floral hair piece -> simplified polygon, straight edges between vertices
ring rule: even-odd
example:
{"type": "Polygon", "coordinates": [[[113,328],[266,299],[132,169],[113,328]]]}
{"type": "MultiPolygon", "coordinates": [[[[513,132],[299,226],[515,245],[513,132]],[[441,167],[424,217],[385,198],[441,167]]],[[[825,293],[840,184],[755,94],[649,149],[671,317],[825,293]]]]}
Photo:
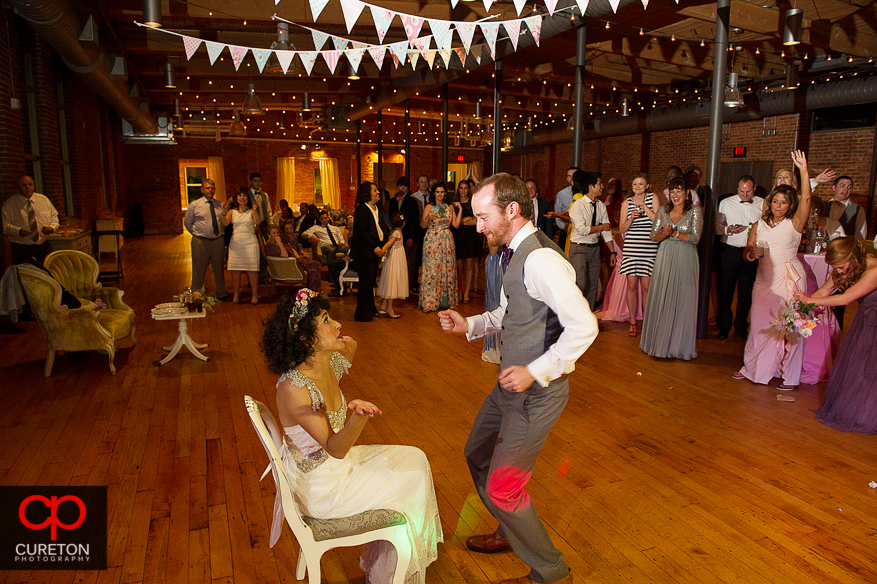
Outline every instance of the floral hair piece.
{"type": "Polygon", "coordinates": [[[295,304],[289,316],[289,322],[290,330],[295,332],[299,326],[299,322],[307,313],[310,299],[318,296],[318,293],[306,288],[304,288],[296,294],[296,299],[295,304]]]}

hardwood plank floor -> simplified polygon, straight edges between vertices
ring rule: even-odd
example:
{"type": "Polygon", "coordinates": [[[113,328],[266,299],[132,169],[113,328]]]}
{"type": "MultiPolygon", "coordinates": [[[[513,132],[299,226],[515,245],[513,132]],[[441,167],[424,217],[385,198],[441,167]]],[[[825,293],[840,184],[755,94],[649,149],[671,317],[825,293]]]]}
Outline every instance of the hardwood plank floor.
{"type": "MultiPolygon", "coordinates": [[[[822,405],[824,386],[799,386],[793,402],[777,402],[775,389],[730,379],[742,361],[741,339],[699,341],[699,358],[692,362],[657,360],[643,355],[623,323],[610,323],[576,367],[568,406],[547,441],[528,491],[580,583],[877,583],[877,490],[867,487],[877,476],[877,437],[839,433],[815,422],[810,411],[822,405]]],[[[246,393],[274,408],[275,380],[258,348],[264,319],[278,298],[271,287],[261,287],[262,305],[224,303],[205,319],[189,323],[194,339],[208,343],[206,364],[184,351],[166,366],[158,366],[162,347],[175,339],[176,323],[152,321],[148,309],[183,289],[191,277],[188,236],[153,236],[125,241],[125,299],[138,314],[136,347],[126,341],[116,355],[117,376],[110,375],[106,357],[93,352],[59,356],[51,378],[42,377],[46,345],[35,323],[25,334],[1,336],[3,390],[0,400],[0,485],[107,485],[109,490],[109,570],[102,572],[0,572],[2,583],[79,582],[210,584],[293,582],[298,547],[287,527],[275,549],[267,546],[275,492],[271,478],[258,482],[267,462],[241,400],[246,393]]],[[[513,553],[487,557],[467,551],[465,538],[496,526],[474,492],[462,452],[471,424],[498,368],[480,360],[481,344],[441,332],[435,316],[416,311],[416,297],[400,304],[401,320],[380,319],[370,324],[353,322],[354,295],[332,300],[333,315],[360,344],[351,375],[341,383],[346,395],[374,401],[385,412],[364,430],[361,443],[407,443],[423,449],[431,460],[445,540],[427,575],[428,584],[481,584],[526,573],[526,567],[513,553]]],[[[364,583],[356,549],[329,552],[321,564],[326,584],[364,583]]],[[[459,308],[468,315],[482,310],[483,295],[475,295],[473,303],[459,308]]]]}

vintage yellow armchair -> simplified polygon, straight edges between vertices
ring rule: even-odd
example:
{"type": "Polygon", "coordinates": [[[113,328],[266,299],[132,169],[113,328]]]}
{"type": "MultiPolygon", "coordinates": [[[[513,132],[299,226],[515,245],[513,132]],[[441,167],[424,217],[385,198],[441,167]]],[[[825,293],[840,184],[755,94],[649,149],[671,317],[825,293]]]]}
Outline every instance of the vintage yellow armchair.
{"type": "Polygon", "coordinates": [[[37,322],[42,330],[48,346],[48,354],[44,371],[46,378],[51,375],[54,358],[57,351],[103,350],[108,353],[110,369],[113,375],[117,373],[114,364],[115,342],[129,336],[136,345],[134,338],[133,313],[117,309],[98,309],[94,303],[86,300],[80,308],[71,309],[61,304],[62,290],[59,282],[38,268],[27,265],[19,265],[18,270],[19,279],[37,322]]]}

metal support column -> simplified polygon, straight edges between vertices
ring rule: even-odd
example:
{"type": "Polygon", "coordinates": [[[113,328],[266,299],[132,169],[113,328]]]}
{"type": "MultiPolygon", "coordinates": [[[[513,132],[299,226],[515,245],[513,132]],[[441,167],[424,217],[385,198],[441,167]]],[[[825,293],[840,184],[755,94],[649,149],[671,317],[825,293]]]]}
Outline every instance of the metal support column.
{"type": "Polygon", "coordinates": [[[502,75],[503,65],[502,60],[495,61],[495,87],[494,91],[493,140],[492,174],[500,173],[500,160],[502,141],[502,83],[503,79],[502,75]]]}
{"type": "Polygon", "coordinates": [[[576,58],[574,98],[573,143],[573,156],[571,166],[580,167],[582,154],[582,141],[584,114],[584,80],[586,60],[586,25],[581,25],[576,32],[576,58]]]}
{"type": "Polygon", "coordinates": [[[444,83],[442,87],[442,175],[441,182],[446,183],[448,179],[448,156],[449,112],[449,83],[444,83]]]}
{"type": "Polygon", "coordinates": [[[410,106],[410,102],[407,98],[404,103],[405,107],[404,114],[404,133],[405,137],[404,170],[404,175],[410,181],[411,177],[410,173],[411,173],[410,163],[411,149],[410,137],[411,131],[410,106]]]}
{"type": "Polygon", "coordinates": [[[726,80],[727,54],[730,11],[730,0],[718,0],[714,54],[715,56],[712,85],[713,89],[711,106],[707,173],[709,190],[703,200],[704,222],[699,248],[699,265],[700,269],[698,295],[697,338],[703,339],[707,337],[708,320],[715,230],[715,222],[720,180],[721,156],[724,104],[724,91],[726,80]]]}
{"type": "Polygon", "coordinates": [[[378,166],[376,183],[379,190],[383,190],[383,155],[382,144],[383,140],[382,127],[382,110],[379,110],[377,114],[377,124],[378,128],[377,145],[378,166]]]}
{"type": "Polygon", "coordinates": [[[361,137],[361,120],[356,120],[356,158],[357,172],[356,170],[357,181],[356,186],[358,187],[362,182],[362,153],[361,144],[362,146],[361,137]]]}

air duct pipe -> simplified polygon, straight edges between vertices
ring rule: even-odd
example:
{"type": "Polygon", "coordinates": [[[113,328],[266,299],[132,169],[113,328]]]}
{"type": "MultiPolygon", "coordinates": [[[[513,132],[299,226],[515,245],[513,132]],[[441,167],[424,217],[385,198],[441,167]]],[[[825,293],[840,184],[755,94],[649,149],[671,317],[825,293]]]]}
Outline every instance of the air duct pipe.
{"type": "Polygon", "coordinates": [[[77,73],[91,90],[101,97],[127,121],[137,133],[155,133],[156,129],[155,121],[149,111],[141,111],[137,100],[130,98],[128,84],[123,81],[113,79],[110,74],[112,67],[112,58],[100,48],[86,48],[81,45],[78,39],[81,27],[79,18],[68,0],[10,0],[11,7],[39,34],[54,48],[71,70],[77,73]]]}

